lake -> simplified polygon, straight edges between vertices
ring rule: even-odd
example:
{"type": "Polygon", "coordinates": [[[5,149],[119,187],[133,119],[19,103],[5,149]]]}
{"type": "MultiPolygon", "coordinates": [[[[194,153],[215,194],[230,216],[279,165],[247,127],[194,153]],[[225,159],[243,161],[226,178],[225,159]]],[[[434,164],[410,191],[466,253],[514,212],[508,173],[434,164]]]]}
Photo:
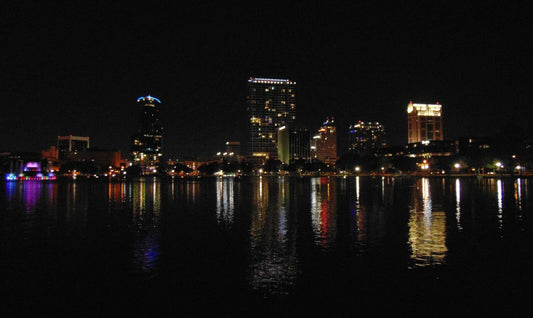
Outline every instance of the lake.
{"type": "Polygon", "coordinates": [[[0,315],[4,317],[19,316],[158,316],[276,317],[301,315],[323,317],[383,315],[390,312],[396,316],[435,316],[495,314],[513,316],[522,309],[531,309],[532,272],[533,258],[530,209],[533,205],[533,179],[519,178],[306,177],[267,177],[176,179],[145,178],[121,182],[90,180],[61,180],[46,182],[0,182],[0,266],[2,279],[0,315]]]}

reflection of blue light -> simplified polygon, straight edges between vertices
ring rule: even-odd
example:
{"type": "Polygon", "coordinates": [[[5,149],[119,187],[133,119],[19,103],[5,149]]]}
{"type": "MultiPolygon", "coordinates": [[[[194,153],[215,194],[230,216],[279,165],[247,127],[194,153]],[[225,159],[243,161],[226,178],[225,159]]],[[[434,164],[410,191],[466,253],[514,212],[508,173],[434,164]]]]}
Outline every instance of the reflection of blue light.
{"type": "Polygon", "coordinates": [[[153,97],[149,95],[145,96],[142,96],[137,99],[137,103],[138,102],[144,99],[149,99],[157,101],[158,103],[162,103],[161,102],[158,98],[153,97]]]}

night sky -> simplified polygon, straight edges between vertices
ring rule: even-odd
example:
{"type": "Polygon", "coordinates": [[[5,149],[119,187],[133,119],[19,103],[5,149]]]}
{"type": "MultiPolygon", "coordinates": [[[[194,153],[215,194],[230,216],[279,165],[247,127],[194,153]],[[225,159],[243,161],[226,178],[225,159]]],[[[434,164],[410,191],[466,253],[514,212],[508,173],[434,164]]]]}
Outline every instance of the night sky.
{"type": "Polygon", "coordinates": [[[2,48],[0,82],[3,95],[0,119],[0,151],[39,151],[55,144],[58,135],[91,136],[91,146],[106,149],[118,148],[127,154],[130,136],[136,131],[137,97],[149,94],[162,100],[161,117],[164,128],[164,157],[205,156],[224,149],[226,140],[246,141],[246,85],[248,77],[288,78],[297,82],[297,122],[315,131],[326,117],[334,117],[342,134],[346,125],[359,120],[380,121],[385,127],[391,145],[401,145],[407,140],[406,107],[408,101],[443,104],[445,138],[450,139],[467,135],[482,136],[496,134],[504,124],[514,121],[525,128],[532,117],[533,30],[531,19],[532,7],[529,1],[399,1],[395,4],[375,1],[331,2],[312,4],[306,1],[264,2],[219,2],[195,1],[164,5],[154,2],[139,3],[102,1],[70,2],[51,5],[43,1],[12,1],[1,6],[0,15],[2,48]]]}

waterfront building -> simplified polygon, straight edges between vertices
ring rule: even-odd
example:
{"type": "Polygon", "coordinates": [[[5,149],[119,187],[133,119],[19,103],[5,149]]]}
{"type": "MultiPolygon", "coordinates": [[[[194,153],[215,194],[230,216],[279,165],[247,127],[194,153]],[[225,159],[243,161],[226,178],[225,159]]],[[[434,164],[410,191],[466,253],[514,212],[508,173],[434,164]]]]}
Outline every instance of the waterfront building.
{"type": "Polygon", "coordinates": [[[348,148],[349,152],[363,155],[368,154],[376,154],[377,150],[380,148],[386,147],[385,132],[383,125],[378,122],[370,122],[358,121],[358,122],[349,126],[349,144],[348,148]]]}
{"type": "Polygon", "coordinates": [[[248,82],[247,109],[249,123],[249,152],[252,157],[261,157],[267,159],[278,159],[278,132],[279,128],[286,125],[290,126],[295,121],[296,113],[296,82],[286,79],[279,79],[261,78],[249,77],[248,82]]]}
{"type": "Polygon", "coordinates": [[[408,143],[418,143],[424,141],[430,141],[443,140],[442,110],[442,106],[438,103],[434,104],[427,104],[413,103],[412,101],[407,105],[408,121],[408,143]]]}
{"type": "Polygon", "coordinates": [[[141,167],[143,174],[147,174],[157,172],[157,168],[159,160],[162,155],[162,150],[163,128],[160,122],[160,107],[161,101],[157,98],[149,95],[137,98],[138,112],[138,119],[139,127],[137,132],[132,136],[131,145],[131,153],[133,164],[141,167]]]}
{"type": "Polygon", "coordinates": [[[336,127],[334,123],[334,119],[328,119],[322,123],[322,126],[318,130],[317,134],[313,136],[313,139],[311,149],[313,158],[330,165],[335,165],[338,158],[337,155],[337,142],[336,127]]]}
{"type": "Polygon", "coordinates": [[[87,151],[90,147],[90,138],[87,136],[77,136],[69,135],[67,136],[58,136],[57,141],[57,149],[59,158],[64,158],[68,157],[72,155],[76,155],[81,152],[87,151]]]}
{"type": "Polygon", "coordinates": [[[240,156],[241,154],[241,145],[239,141],[227,141],[226,144],[226,153],[231,154],[235,156],[240,156]]]}
{"type": "Polygon", "coordinates": [[[292,163],[298,160],[310,161],[311,157],[310,151],[311,147],[310,143],[311,141],[311,135],[309,130],[305,128],[297,128],[295,127],[290,129],[289,142],[289,146],[290,156],[289,161],[292,163]]]}
{"type": "Polygon", "coordinates": [[[310,161],[310,134],[309,129],[283,126],[278,129],[278,157],[281,162],[285,164],[293,163],[297,160],[310,161]]]}

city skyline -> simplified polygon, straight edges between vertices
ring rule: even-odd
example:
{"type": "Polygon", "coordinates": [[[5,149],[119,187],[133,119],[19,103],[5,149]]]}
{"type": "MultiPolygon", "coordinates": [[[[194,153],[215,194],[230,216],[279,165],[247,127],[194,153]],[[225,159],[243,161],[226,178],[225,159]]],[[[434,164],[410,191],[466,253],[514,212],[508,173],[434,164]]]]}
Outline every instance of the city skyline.
{"type": "Polygon", "coordinates": [[[246,79],[250,77],[289,78],[298,83],[297,121],[314,131],[326,117],[333,117],[341,128],[358,120],[380,122],[392,138],[389,145],[402,145],[407,138],[406,104],[410,101],[443,104],[445,139],[471,135],[494,135],[507,123],[515,121],[525,129],[533,114],[528,104],[531,94],[529,34],[531,30],[526,13],[531,5],[524,1],[511,4],[489,1],[482,5],[448,2],[406,3],[385,7],[363,3],[339,6],[298,4],[245,6],[241,5],[200,4],[175,7],[108,4],[50,6],[29,1],[7,6],[1,15],[6,43],[12,44],[3,54],[1,82],[6,102],[0,124],[0,151],[40,151],[54,144],[58,135],[90,136],[92,146],[128,151],[130,134],[136,129],[135,98],[151,94],[162,100],[161,114],[165,133],[164,154],[169,156],[210,155],[223,148],[226,140],[238,140],[244,143],[246,138],[246,79]],[[138,16],[153,17],[149,23],[141,23],[138,16]]]}

